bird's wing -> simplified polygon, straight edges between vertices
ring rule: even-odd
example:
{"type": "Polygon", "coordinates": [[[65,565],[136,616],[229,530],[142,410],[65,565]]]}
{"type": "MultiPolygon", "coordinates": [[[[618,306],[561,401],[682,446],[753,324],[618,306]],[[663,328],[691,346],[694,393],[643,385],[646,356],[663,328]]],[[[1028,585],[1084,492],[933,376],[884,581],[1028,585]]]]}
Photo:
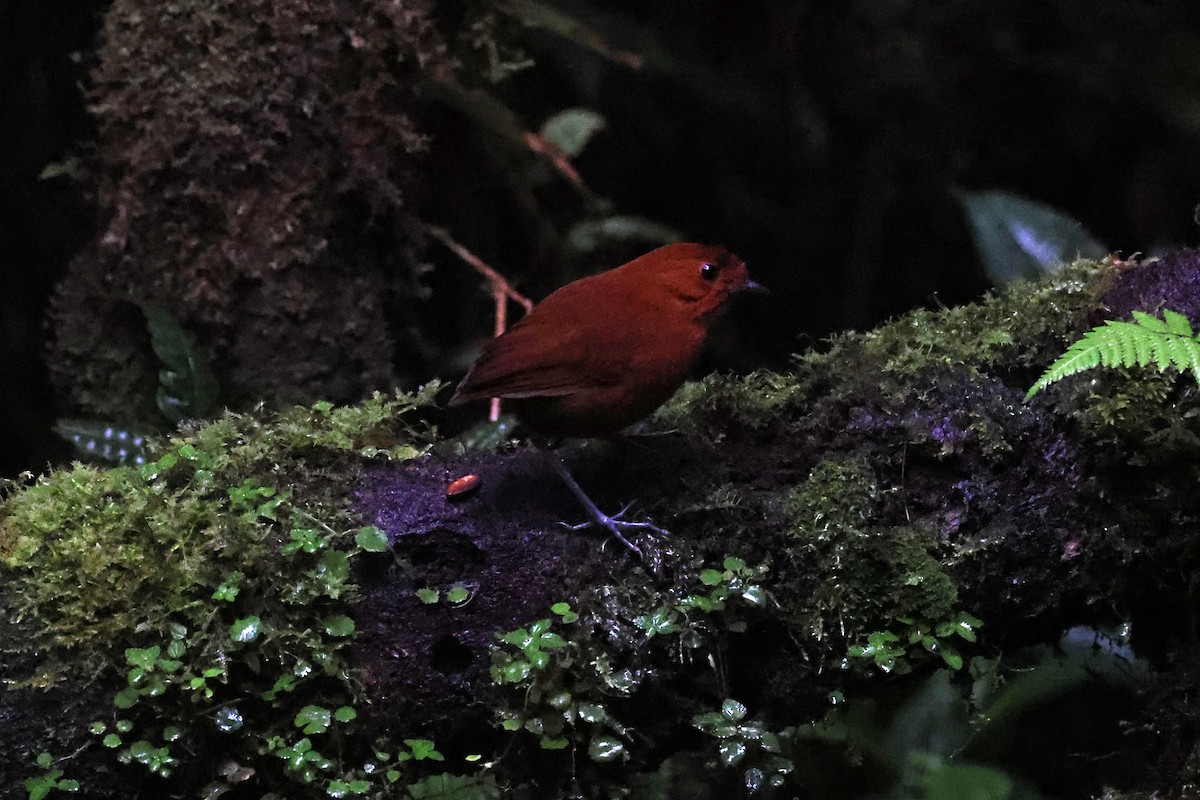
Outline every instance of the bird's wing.
{"type": "Polygon", "coordinates": [[[486,346],[477,361],[459,385],[451,403],[456,404],[493,397],[516,398],[562,396],[607,385],[615,379],[609,359],[604,357],[604,340],[584,324],[564,325],[552,316],[544,319],[534,315],[523,320],[486,346]]]}

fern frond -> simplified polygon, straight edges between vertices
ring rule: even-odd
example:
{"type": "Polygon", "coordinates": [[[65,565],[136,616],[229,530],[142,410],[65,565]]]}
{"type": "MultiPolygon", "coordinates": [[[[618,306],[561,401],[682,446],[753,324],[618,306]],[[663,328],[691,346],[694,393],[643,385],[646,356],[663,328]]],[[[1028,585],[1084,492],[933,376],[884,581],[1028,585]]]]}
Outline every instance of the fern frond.
{"type": "Polygon", "coordinates": [[[1170,332],[1182,336],[1189,338],[1196,338],[1189,320],[1185,315],[1169,309],[1165,309],[1163,313],[1165,322],[1170,332]]]}
{"type": "Polygon", "coordinates": [[[1186,315],[1166,309],[1162,319],[1141,311],[1133,312],[1134,322],[1111,320],[1089,331],[1048,368],[1027,392],[1026,401],[1050,384],[1069,376],[1099,366],[1114,367],[1155,366],[1161,371],[1171,368],[1190,372],[1200,386],[1200,343],[1186,315]]]}

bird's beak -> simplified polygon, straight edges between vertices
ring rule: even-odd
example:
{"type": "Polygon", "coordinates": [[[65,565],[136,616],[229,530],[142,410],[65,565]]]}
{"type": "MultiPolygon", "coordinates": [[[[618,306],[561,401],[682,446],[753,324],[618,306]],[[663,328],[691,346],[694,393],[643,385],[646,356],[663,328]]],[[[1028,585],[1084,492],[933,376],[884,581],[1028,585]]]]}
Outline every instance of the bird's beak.
{"type": "Polygon", "coordinates": [[[753,280],[747,279],[738,291],[747,293],[764,295],[771,294],[767,288],[753,280]]]}

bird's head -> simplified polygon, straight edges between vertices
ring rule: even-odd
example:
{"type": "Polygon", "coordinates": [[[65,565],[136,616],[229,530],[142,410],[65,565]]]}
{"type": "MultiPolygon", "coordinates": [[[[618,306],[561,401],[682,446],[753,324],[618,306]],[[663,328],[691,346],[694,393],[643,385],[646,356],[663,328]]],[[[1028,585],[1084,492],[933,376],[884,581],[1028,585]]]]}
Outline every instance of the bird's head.
{"type": "Polygon", "coordinates": [[[676,243],[659,248],[631,262],[626,267],[644,273],[641,280],[658,291],[665,291],[669,297],[685,306],[693,317],[708,322],[718,317],[725,311],[729,298],[740,292],[765,292],[765,288],[751,279],[742,260],[721,246],[690,243],[676,243]]]}

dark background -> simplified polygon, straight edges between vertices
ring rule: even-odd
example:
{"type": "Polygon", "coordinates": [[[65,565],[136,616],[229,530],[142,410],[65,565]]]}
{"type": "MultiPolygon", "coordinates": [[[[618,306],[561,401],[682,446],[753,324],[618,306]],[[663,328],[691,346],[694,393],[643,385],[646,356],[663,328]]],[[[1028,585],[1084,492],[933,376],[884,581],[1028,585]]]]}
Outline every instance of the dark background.
{"type": "MultiPolygon", "coordinates": [[[[553,34],[513,23],[500,25],[515,61],[528,57],[534,64],[491,88],[533,130],[553,112],[576,105],[596,109],[608,124],[574,162],[593,195],[610,201],[612,210],[670,225],[688,238],[725,244],[746,259],[755,277],[774,291],[770,301],[738,310],[709,365],[733,369],[784,365],[788,355],[837,330],[869,326],[914,306],[965,302],[988,289],[954,190],[1003,188],[1062,209],[1116,252],[1153,254],[1197,242],[1193,209],[1200,198],[1200,4],[1090,0],[958,2],[601,2],[560,4],[615,46],[644,56],[643,68],[633,71],[553,34]]],[[[51,429],[55,419],[73,413],[51,387],[46,362],[48,301],[68,262],[99,230],[92,179],[38,178],[46,164],[87,156],[96,132],[85,97],[105,3],[9,0],[0,12],[0,474],[7,477],[70,457],[51,429]]],[[[619,263],[612,254],[574,261],[538,238],[538,225],[564,230],[597,211],[561,180],[539,181],[540,218],[512,201],[494,145],[458,111],[429,97],[416,121],[431,138],[410,212],[450,231],[536,298],[585,271],[619,263]]],[[[462,366],[461,352],[491,328],[489,300],[456,259],[431,241],[421,255],[432,267],[420,311],[427,347],[405,357],[402,385],[438,376],[452,379],[462,366]]],[[[434,18],[465,74],[482,68],[463,31],[487,4],[446,2],[433,7],[434,18]]]]}

